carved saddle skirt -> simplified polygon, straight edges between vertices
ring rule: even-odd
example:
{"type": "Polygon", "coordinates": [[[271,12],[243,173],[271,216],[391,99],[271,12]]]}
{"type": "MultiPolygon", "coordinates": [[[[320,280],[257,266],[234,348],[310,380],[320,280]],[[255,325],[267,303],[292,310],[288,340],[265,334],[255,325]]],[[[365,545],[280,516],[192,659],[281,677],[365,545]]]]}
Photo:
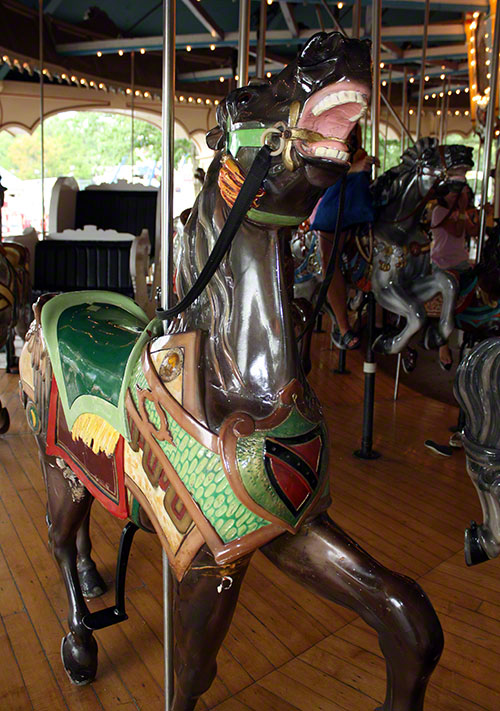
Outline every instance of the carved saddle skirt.
{"type": "Polygon", "coordinates": [[[159,321],[148,322],[146,317],[132,301],[120,295],[103,292],[82,292],[54,297],[42,309],[42,326],[46,347],[52,363],[54,380],[51,388],[46,452],[62,458],[99,501],[115,515],[132,518],[141,525],[140,508],[144,509],[160,537],[179,580],[202,545],[206,542],[219,565],[228,564],[286,531],[295,532],[308,514],[329,504],[326,433],[318,403],[310,392],[307,398],[300,383],[293,381],[280,394],[279,403],[272,415],[259,421],[244,413],[234,413],[225,420],[218,434],[206,427],[199,363],[203,333],[194,331],[164,337],[159,321]]]}

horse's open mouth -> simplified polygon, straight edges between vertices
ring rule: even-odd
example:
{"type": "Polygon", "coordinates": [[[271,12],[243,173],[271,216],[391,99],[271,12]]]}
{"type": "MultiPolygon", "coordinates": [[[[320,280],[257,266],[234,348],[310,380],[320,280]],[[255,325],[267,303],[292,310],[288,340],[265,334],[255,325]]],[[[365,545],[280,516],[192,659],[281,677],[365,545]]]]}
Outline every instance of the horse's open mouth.
{"type": "Polygon", "coordinates": [[[324,140],[309,141],[305,139],[297,139],[294,143],[297,152],[306,160],[318,160],[332,162],[344,165],[349,163],[350,154],[348,144],[348,138],[360,119],[367,112],[370,91],[366,85],[345,80],[328,86],[313,94],[305,103],[297,127],[309,130],[322,135],[324,140]]]}

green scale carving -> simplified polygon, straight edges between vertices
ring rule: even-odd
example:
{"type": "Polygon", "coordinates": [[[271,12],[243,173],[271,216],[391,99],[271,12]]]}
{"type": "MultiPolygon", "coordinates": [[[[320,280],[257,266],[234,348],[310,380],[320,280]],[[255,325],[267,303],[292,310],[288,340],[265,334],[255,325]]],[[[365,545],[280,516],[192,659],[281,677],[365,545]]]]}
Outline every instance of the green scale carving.
{"type": "MultiPolygon", "coordinates": [[[[270,524],[265,520],[251,512],[237,499],[228,482],[224,471],[220,455],[210,451],[182,429],[169,414],[165,412],[175,446],[163,441],[158,441],[159,445],[206,518],[225,544],[270,524]]],[[[139,360],[134,369],[131,379],[131,394],[137,406],[138,402],[135,385],[142,389],[149,389],[139,360]]],[[[153,403],[146,400],[145,407],[151,423],[159,430],[160,418],[153,403]]]]}

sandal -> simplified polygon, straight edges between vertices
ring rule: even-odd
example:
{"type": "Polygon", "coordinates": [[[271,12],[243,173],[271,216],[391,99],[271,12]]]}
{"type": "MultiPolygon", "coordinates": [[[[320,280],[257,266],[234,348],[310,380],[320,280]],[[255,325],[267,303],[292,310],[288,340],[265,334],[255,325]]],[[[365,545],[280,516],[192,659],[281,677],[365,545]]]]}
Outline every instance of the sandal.
{"type": "Polygon", "coordinates": [[[350,329],[348,330],[342,335],[338,329],[339,328],[334,328],[332,335],[332,341],[335,346],[339,349],[344,350],[352,350],[357,349],[360,345],[360,340],[358,336],[355,332],[350,329]]]}

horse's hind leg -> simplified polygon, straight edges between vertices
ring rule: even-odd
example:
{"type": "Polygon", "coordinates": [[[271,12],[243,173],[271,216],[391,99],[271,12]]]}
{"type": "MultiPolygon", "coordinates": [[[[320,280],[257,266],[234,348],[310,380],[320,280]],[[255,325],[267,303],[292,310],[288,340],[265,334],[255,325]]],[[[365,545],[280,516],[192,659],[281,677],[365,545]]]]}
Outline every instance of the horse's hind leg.
{"type": "Polygon", "coordinates": [[[296,536],[284,535],[262,548],[262,552],[279,567],[315,592],[356,612],[377,632],[380,646],[386,660],[387,678],[387,689],[382,711],[422,711],[427,683],[442,651],[443,639],[441,626],[430,602],[417,583],[382,566],[364,551],[325,514],[305,524],[296,536]]]}
{"type": "Polygon", "coordinates": [[[77,563],[77,533],[89,512],[92,498],[85,488],[74,479],[69,472],[63,472],[54,458],[41,455],[40,459],[44,473],[48,497],[49,540],[54,557],[60,568],[66,588],[69,608],[68,614],[69,634],[62,640],[61,653],[64,667],[71,681],[78,685],[89,683],[95,676],[97,668],[97,645],[90,631],[83,624],[83,617],[89,612],[83,596],[78,578],[77,563]]]}
{"type": "Polygon", "coordinates": [[[193,711],[198,699],[210,686],[216,675],[216,656],[230,626],[240,589],[249,561],[249,557],[226,566],[218,566],[209,552],[204,547],[197,556],[180,584],[176,582],[174,600],[175,665],[176,679],[174,699],[170,711],[193,711]]]}
{"type": "MultiPolygon", "coordinates": [[[[91,557],[91,553],[92,547],[90,533],[90,505],[89,510],[78,531],[76,540],[77,546],[77,566],[79,581],[84,597],[89,599],[97,597],[103,594],[106,589],[106,585],[97,569],[95,564],[91,557]]],[[[91,504],[93,500],[91,497],[91,504]]]]}

